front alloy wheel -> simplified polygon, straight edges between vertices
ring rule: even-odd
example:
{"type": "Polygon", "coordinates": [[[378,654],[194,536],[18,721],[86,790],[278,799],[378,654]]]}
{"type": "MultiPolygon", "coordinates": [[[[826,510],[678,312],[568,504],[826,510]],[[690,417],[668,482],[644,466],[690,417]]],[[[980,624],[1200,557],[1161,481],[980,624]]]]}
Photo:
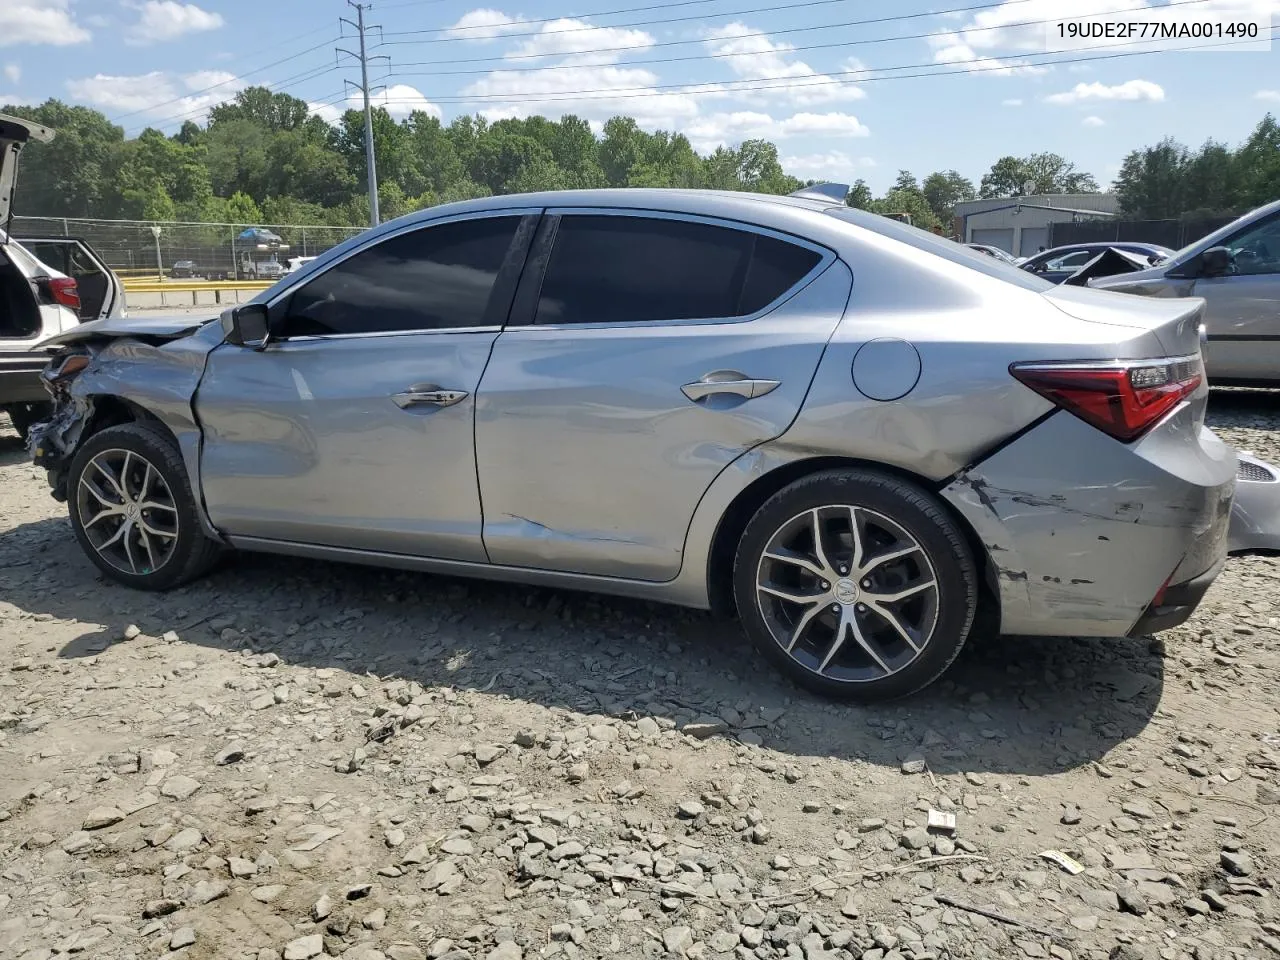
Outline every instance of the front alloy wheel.
{"type": "Polygon", "coordinates": [[[178,511],[172,493],[159,470],[141,454],[126,449],[110,448],[93,455],[81,473],[76,488],[77,509],[88,544],[103,561],[121,572],[133,575],[145,575],[157,572],[172,560],[178,537],[178,511]]]}
{"type": "Polygon", "coordinates": [[[109,427],[91,436],[73,456],[68,478],[68,506],[73,530],[81,546],[97,567],[112,580],[140,589],[163,590],[188,581],[212,568],[221,551],[220,545],[204,532],[182,458],[173,437],[157,422],[142,420],[109,427]]]}

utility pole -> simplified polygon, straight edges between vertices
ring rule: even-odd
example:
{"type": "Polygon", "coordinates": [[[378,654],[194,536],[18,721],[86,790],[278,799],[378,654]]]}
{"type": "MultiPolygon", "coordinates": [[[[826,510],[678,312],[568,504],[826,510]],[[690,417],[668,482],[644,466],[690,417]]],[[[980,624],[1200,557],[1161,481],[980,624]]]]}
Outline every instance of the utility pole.
{"type": "MultiPolygon", "coordinates": [[[[370,209],[370,226],[375,227],[380,223],[377,183],[377,178],[368,74],[368,60],[373,59],[390,59],[386,57],[368,57],[366,49],[366,29],[379,29],[375,27],[365,28],[364,11],[373,5],[347,0],[348,4],[357,11],[357,21],[353,22],[345,18],[338,19],[356,28],[359,39],[359,55],[341,48],[339,52],[344,53],[359,61],[361,69],[361,82],[359,86],[363,93],[364,130],[370,209]]],[[[350,81],[344,81],[354,86],[350,81]]]]}

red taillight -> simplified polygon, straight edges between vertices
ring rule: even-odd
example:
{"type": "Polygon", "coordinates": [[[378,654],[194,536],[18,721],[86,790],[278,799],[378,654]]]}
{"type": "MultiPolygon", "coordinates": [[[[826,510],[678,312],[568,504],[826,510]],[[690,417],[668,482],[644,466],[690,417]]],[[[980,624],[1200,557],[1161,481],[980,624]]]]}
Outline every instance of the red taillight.
{"type": "Polygon", "coordinates": [[[70,278],[49,278],[46,284],[50,295],[54,302],[78,311],[81,305],[76,279],[70,278]]]}
{"type": "Polygon", "coordinates": [[[1203,380],[1203,366],[1200,356],[1107,363],[1039,363],[1015,364],[1009,368],[1013,376],[1057,405],[1121,441],[1128,442],[1141,436],[1199,387],[1203,380]]]}

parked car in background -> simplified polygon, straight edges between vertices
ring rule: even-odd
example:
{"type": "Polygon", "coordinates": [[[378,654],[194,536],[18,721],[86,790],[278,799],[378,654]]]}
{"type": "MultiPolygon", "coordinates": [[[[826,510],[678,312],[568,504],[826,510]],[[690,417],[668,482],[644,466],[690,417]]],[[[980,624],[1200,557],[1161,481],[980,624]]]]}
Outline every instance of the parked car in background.
{"type": "Polygon", "coordinates": [[[1252,211],[1170,256],[1169,260],[1147,270],[1090,280],[1091,287],[1157,298],[1198,297],[1205,299],[1205,323],[1207,335],[1206,368],[1211,382],[1224,385],[1280,386],[1280,199],[1252,211]]]}
{"type": "Polygon", "coordinates": [[[19,435],[25,438],[30,425],[50,411],[49,398],[38,377],[46,358],[30,350],[48,337],[66,330],[84,321],[123,316],[125,294],[119,280],[84,240],[69,237],[13,238],[9,233],[12,218],[11,201],[16,180],[18,154],[29,141],[49,142],[55,131],[32,122],[0,114],[0,409],[8,414],[19,435]]]}
{"type": "Polygon", "coordinates": [[[294,273],[306,264],[316,259],[316,256],[299,256],[299,257],[288,258],[286,274],[294,273]]]}
{"type": "Polygon", "coordinates": [[[192,260],[178,260],[173,263],[170,269],[170,276],[173,278],[194,278],[202,275],[196,262],[192,260]]]}
{"type": "Polygon", "coordinates": [[[1119,249],[1146,257],[1152,265],[1161,262],[1173,255],[1174,251],[1159,245],[1137,242],[1122,241],[1114,243],[1086,243],[1065,245],[1046,250],[1027,258],[1018,264],[1020,268],[1036,274],[1052,283],[1061,283],[1094,258],[1109,248],[1119,249]]]}
{"type": "Polygon", "coordinates": [[[226,547],[616,593],[736,612],[758,649],[796,681],[822,693],[867,700],[905,695],[937,679],[957,656],[978,616],[1012,635],[1140,636],[1185,621],[1223,564],[1237,463],[1235,453],[1203,425],[1207,395],[1199,359],[1199,300],[1143,300],[1054,285],[941,237],[843,205],[845,190],[808,189],[787,198],[730,192],[630,189],[501,196],[431,207],[363,232],[214,322],[101,321],[61,335],[44,376],[57,400],[54,416],[34,429],[31,446],[87,555],[109,579],[140,589],[169,589],[205,572],[226,547]]]}
{"type": "Polygon", "coordinates": [[[1017,260],[1010,254],[1000,248],[984,244],[970,243],[965,246],[1005,263],[1016,264],[1017,260]]]}

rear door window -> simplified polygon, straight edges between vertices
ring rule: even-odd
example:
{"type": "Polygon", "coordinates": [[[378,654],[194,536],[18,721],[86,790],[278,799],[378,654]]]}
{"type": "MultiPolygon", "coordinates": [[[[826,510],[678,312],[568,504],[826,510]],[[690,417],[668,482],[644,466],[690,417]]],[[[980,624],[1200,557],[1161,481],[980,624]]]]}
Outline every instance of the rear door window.
{"type": "Polygon", "coordinates": [[[541,324],[638,322],[705,319],[729,319],[753,315],[776,301],[803,280],[823,259],[819,251],[761,233],[685,220],[629,215],[564,215],[560,221],[539,296],[535,322],[541,324]]]}

